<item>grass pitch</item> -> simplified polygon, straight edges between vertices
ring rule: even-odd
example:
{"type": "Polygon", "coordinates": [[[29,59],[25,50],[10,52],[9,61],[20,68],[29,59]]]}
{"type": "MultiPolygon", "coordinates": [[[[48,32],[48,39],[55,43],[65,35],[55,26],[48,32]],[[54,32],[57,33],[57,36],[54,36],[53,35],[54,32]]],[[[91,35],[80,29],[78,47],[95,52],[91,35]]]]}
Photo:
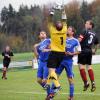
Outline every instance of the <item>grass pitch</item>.
{"type": "MultiPolygon", "coordinates": [[[[36,79],[36,74],[37,70],[33,70],[30,68],[31,69],[27,69],[23,70],[24,69],[16,70],[9,70],[8,73],[8,78],[9,79],[5,80],[0,79],[0,100],[45,100],[46,94],[46,92],[37,84],[36,79]]],[[[91,90],[91,86],[86,92],[81,91],[83,90],[83,84],[79,74],[78,67],[74,67],[75,81],[75,98],[73,99],[78,100],[100,100],[100,64],[96,65],[93,66],[93,67],[95,75],[96,85],[97,88],[95,92],[91,93],[90,88],[91,90]]],[[[68,82],[67,80],[65,71],[64,71],[61,76],[60,79],[60,84],[61,82],[62,89],[59,93],[54,99],[55,100],[67,100],[68,96],[69,86],[68,87],[68,82]]],[[[1,71],[0,73],[0,77],[2,75],[1,71]]]]}

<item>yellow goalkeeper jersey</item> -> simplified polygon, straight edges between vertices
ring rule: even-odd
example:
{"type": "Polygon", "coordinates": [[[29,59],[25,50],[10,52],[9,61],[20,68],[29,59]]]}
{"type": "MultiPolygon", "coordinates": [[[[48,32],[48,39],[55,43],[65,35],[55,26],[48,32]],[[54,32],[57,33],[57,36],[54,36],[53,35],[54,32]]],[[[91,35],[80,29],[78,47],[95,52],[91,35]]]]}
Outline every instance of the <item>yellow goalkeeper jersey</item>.
{"type": "Polygon", "coordinates": [[[57,30],[56,27],[54,27],[53,23],[49,23],[49,25],[48,25],[51,39],[51,44],[50,48],[51,46],[51,51],[61,52],[65,52],[66,42],[66,37],[67,27],[66,23],[63,23],[63,29],[60,31],[57,30]]]}

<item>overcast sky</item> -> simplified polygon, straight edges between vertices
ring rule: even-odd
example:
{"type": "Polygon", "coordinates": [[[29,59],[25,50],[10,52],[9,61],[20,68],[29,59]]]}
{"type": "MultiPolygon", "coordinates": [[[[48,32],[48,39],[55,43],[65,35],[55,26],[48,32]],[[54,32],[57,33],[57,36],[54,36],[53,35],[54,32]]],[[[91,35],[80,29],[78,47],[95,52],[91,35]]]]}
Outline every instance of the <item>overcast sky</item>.
{"type": "MultiPolygon", "coordinates": [[[[28,5],[29,8],[30,6],[31,5],[37,4],[40,5],[46,4],[50,2],[51,2],[51,3],[56,1],[57,4],[63,3],[61,2],[67,3],[73,0],[0,0],[0,12],[1,10],[4,6],[8,7],[9,3],[12,4],[13,8],[17,10],[18,10],[18,9],[21,4],[28,5]]],[[[85,0],[86,1],[90,2],[89,3],[93,1],[94,0],[85,0]]],[[[84,0],[79,0],[77,0],[81,2],[84,0]]]]}

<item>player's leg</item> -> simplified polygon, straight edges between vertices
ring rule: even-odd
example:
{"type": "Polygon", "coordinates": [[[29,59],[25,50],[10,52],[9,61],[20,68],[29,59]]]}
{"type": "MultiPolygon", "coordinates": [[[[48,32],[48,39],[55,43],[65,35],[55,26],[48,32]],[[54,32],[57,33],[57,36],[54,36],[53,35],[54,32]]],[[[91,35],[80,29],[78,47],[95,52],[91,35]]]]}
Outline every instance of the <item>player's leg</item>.
{"type": "Polygon", "coordinates": [[[7,79],[6,75],[7,71],[7,67],[3,67],[3,70],[2,79],[7,79]]]}
{"type": "Polygon", "coordinates": [[[49,69],[49,73],[47,81],[47,83],[49,86],[52,81],[54,83],[56,87],[60,87],[60,84],[58,80],[57,75],[55,71],[58,64],[58,58],[59,60],[57,53],[55,52],[51,52],[49,56],[48,62],[47,65],[49,69]]]}
{"type": "Polygon", "coordinates": [[[89,77],[91,81],[91,90],[93,93],[96,89],[95,83],[94,74],[91,63],[92,59],[92,53],[88,55],[87,65],[88,64],[87,66],[89,77]]]}
{"type": "Polygon", "coordinates": [[[65,68],[68,79],[69,83],[69,96],[68,100],[73,100],[74,96],[74,81],[73,68],[73,62],[70,58],[70,60],[67,60],[65,63],[65,68]]]}
{"type": "Polygon", "coordinates": [[[45,86],[46,89],[47,89],[47,97],[46,97],[46,100],[49,100],[52,99],[54,97],[54,93],[51,92],[51,88],[50,87],[51,82],[54,83],[54,86],[56,87],[56,89],[58,89],[59,90],[60,86],[59,83],[55,83],[55,80],[57,82],[57,77],[55,73],[55,69],[52,68],[49,68],[49,76],[48,76],[47,82],[45,86]],[[59,86],[57,87],[57,85],[59,86]],[[55,84],[56,84],[56,85],[55,84]]]}
{"type": "Polygon", "coordinates": [[[73,77],[68,77],[69,85],[69,89],[70,87],[69,92],[70,93],[69,96],[68,100],[73,100],[74,96],[74,82],[73,77]]]}
{"type": "MultiPolygon", "coordinates": [[[[56,73],[59,80],[59,78],[64,69],[63,62],[62,63],[57,69],[56,67],[56,73]]],[[[55,85],[53,84],[55,83],[52,83],[51,90],[50,89],[51,93],[55,93],[54,94],[58,92],[55,85]]]]}
{"type": "Polygon", "coordinates": [[[60,83],[59,85],[57,74],[55,72],[55,68],[49,68],[49,74],[47,82],[47,84],[51,85],[50,84],[52,81],[56,87],[56,88],[61,86],[60,85],[60,83]]]}
{"type": "MultiPolygon", "coordinates": [[[[57,93],[58,93],[59,89],[57,89],[54,83],[52,83],[49,94],[49,98],[51,95],[52,100],[54,98],[57,93]]],[[[62,63],[60,66],[56,68],[56,73],[59,80],[59,78],[64,69],[64,67],[62,63]]],[[[48,100],[51,98],[47,99],[48,100]]]]}
{"type": "Polygon", "coordinates": [[[3,61],[3,70],[2,79],[7,79],[7,70],[10,62],[8,61],[3,61]]]}
{"type": "MultiPolygon", "coordinates": [[[[60,83],[59,83],[57,75],[55,71],[56,71],[56,67],[58,67],[58,64],[60,56],[59,54],[55,52],[51,52],[49,56],[48,62],[47,65],[49,69],[49,73],[47,81],[47,86],[46,84],[47,90],[47,91],[50,90],[50,86],[51,82],[54,83],[55,86],[58,92],[60,89],[60,83]]],[[[53,95],[51,92],[47,98],[52,98],[54,96],[54,92],[53,95]]]]}
{"type": "Polygon", "coordinates": [[[48,74],[49,74],[47,66],[47,62],[44,62],[43,73],[43,78],[42,82],[44,85],[44,89],[47,82],[48,74]]]}
{"type": "Polygon", "coordinates": [[[94,73],[91,65],[88,65],[88,71],[89,77],[91,81],[91,92],[94,92],[96,89],[94,77],[94,73]]]}
{"type": "Polygon", "coordinates": [[[37,73],[37,82],[43,87],[45,86],[42,84],[43,74],[43,65],[42,61],[39,61],[37,73]]]}
{"type": "Polygon", "coordinates": [[[83,91],[86,91],[89,86],[89,85],[86,74],[85,67],[86,62],[87,58],[87,55],[82,53],[78,55],[78,63],[80,74],[81,77],[84,83],[84,87],[83,91]]]}

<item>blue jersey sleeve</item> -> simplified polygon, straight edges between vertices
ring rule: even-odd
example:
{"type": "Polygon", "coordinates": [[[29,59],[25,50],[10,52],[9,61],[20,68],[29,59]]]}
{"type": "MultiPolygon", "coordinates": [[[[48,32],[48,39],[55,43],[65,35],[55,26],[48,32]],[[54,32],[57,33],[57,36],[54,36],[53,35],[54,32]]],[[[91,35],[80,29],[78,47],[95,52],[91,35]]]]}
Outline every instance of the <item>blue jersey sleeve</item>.
{"type": "Polygon", "coordinates": [[[75,47],[77,51],[81,51],[81,46],[79,41],[78,40],[77,38],[76,41],[75,47]]]}
{"type": "Polygon", "coordinates": [[[48,47],[50,44],[50,39],[46,39],[41,43],[40,50],[47,49],[48,49],[48,47]]]}

